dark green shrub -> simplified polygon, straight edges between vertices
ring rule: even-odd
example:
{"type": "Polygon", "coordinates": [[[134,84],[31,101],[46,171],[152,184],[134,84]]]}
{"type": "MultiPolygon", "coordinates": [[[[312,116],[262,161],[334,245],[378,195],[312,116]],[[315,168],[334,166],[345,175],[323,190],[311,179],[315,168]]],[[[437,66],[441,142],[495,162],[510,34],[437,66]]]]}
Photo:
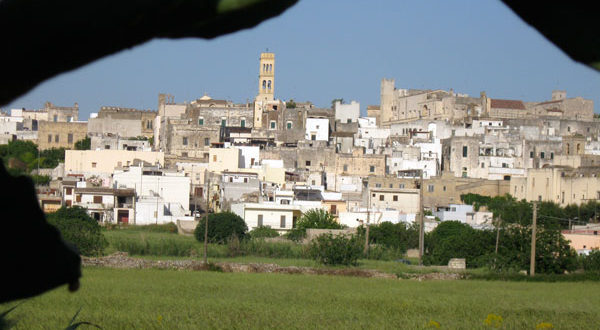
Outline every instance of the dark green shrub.
{"type": "Polygon", "coordinates": [[[356,236],[335,235],[329,234],[324,234],[317,237],[311,241],[309,249],[310,256],[316,261],[328,265],[357,265],[359,257],[361,256],[363,251],[360,243],[356,236]]]}
{"type": "Polygon", "coordinates": [[[266,238],[279,237],[279,233],[274,229],[268,226],[260,226],[256,228],[249,232],[249,236],[252,238],[266,238]]]}
{"type": "MultiPolygon", "coordinates": [[[[403,254],[405,253],[407,249],[418,247],[419,233],[419,229],[418,225],[408,225],[404,222],[400,222],[395,224],[386,221],[376,225],[369,225],[369,243],[380,245],[386,248],[390,248],[403,254]]],[[[362,226],[358,228],[358,235],[364,237],[365,233],[365,228],[362,226]]]]}
{"type": "Polygon", "coordinates": [[[288,239],[294,242],[301,242],[306,236],[306,231],[303,229],[294,228],[286,233],[284,236],[288,239]]]}
{"type": "MultiPolygon", "coordinates": [[[[221,213],[208,214],[208,242],[223,244],[233,235],[237,236],[239,240],[242,240],[246,237],[248,228],[244,220],[236,214],[229,212],[221,212],[221,213]]],[[[204,242],[204,234],[206,221],[206,217],[202,217],[197,226],[194,232],[194,235],[198,241],[204,242]]]]}
{"type": "Polygon", "coordinates": [[[585,271],[600,271],[600,250],[596,249],[590,252],[588,256],[582,256],[582,266],[585,271]]]}
{"type": "Polygon", "coordinates": [[[92,218],[88,215],[85,208],[75,206],[70,208],[62,207],[55,212],[47,215],[47,219],[50,224],[54,226],[60,231],[62,236],[66,241],[70,242],[76,246],[81,254],[85,256],[94,256],[101,255],[108,244],[101,231],[101,226],[92,218]]]}

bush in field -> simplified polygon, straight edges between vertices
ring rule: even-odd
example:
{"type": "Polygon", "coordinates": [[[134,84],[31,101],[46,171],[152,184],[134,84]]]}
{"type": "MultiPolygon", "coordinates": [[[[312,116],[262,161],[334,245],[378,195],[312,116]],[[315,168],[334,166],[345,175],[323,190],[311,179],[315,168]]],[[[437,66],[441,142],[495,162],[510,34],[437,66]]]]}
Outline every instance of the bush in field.
{"type": "MultiPolygon", "coordinates": [[[[222,244],[226,243],[231,236],[235,235],[240,241],[246,237],[248,228],[244,220],[236,214],[229,212],[221,212],[221,213],[208,214],[208,241],[212,243],[217,243],[222,244]]],[[[203,217],[199,222],[194,232],[194,235],[198,241],[204,242],[204,235],[206,221],[207,217],[203,217]]]]}
{"type": "MultiPolygon", "coordinates": [[[[418,225],[408,225],[404,222],[400,222],[395,224],[386,221],[376,225],[369,225],[369,243],[383,246],[389,249],[392,249],[404,254],[408,248],[418,248],[419,232],[418,225]]],[[[364,238],[365,230],[363,226],[358,228],[358,234],[364,238]]]]}
{"type": "Polygon", "coordinates": [[[362,248],[357,236],[334,235],[330,234],[324,234],[317,237],[311,241],[309,249],[310,256],[316,261],[328,265],[356,265],[359,258],[362,254],[362,248]]]}
{"type": "Polygon", "coordinates": [[[306,229],[341,229],[344,227],[338,223],[333,215],[326,211],[322,209],[310,209],[302,215],[296,224],[296,227],[287,233],[286,236],[289,239],[296,242],[302,240],[306,235],[306,229]]]}
{"type": "Polygon", "coordinates": [[[249,232],[250,237],[253,238],[266,238],[279,237],[279,233],[274,229],[268,226],[260,226],[256,228],[249,232]]]}
{"type": "Polygon", "coordinates": [[[590,252],[588,256],[582,256],[581,263],[582,268],[586,271],[600,271],[600,250],[596,249],[590,252]]]}
{"type": "Polygon", "coordinates": [[[101,255],[108,243],[101,231],[101,226],[92,218],[88,215],[85,208],[75,206],[70,208],[62,207],[55,212],[47,215],[47,219],[50,224],[54,226],[60,231],[62,236],[66,241],[70,242],[76,246],[81,254],[85,256],[92,256],[101,255]]]}
{"type": "Polygon", "coordinates": [[[446,265],[451,258],[466,258],[467,267],[476,267],[483,266],[480,261],[482,257],[494,251],[495,243],[495,233],[491,231],[477,230],[466,224],[456,221],[446,221],[441,223],[430,233],[426,235],[425,244],[426,253],[423,259],[424,263],[428,265],[446,265]]]}

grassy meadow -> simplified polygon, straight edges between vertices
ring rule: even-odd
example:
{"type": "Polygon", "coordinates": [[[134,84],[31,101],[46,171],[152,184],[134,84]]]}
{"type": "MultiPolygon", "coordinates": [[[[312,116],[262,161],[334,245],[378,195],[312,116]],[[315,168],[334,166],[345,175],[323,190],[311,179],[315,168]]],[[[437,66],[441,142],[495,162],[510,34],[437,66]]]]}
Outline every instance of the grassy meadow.
{"type": "MultiPolygon", "coordinates": [[[[597,328],[600,323],[597,307],[600,303],[600,282],[536,283],[494,281],[425,281],[377,279],[330,276],[229,273],[139,269],[123,270],[85,267],[81,288],[77,293],[70,293],[63,287],[26,301],[7,316],[16,329],[64,329],[78,309],[82,308],[77,320],[91,322],[105,329],[141,328],[146,329],[255,328],[402,328],[412,329],[438,327],[456,329],[484,329],[494,325],[509,329],[534,329],[542,323],[551,324],[557,329],[582,329],[597,328]]],[[[0,305],[0,310],[6,310],[18,302],[0,305]]]]}

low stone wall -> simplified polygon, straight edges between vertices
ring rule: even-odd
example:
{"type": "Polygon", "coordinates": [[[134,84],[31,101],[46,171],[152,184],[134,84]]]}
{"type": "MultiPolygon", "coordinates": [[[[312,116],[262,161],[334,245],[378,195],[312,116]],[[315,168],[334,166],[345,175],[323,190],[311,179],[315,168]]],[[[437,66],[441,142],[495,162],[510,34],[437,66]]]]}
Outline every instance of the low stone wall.
{"type": "Polygon", "coordinates": [[[319,236],[325,234],[332,234],[333,236],[342,235],[352,235],[356,234],[356,228],[349,228],[345,229],[307,229],[306,232],[306,241],[310,242],[310,241],[319,236]]]}

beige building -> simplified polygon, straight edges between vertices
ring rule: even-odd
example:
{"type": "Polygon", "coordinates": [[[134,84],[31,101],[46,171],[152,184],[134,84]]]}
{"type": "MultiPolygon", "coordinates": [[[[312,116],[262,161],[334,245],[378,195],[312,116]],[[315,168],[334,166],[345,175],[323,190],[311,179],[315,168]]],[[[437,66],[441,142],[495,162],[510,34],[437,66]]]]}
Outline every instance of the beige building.
{"type": "Polygon", "coordinates": [[[563,206],[571,204],[581,204],[586,202],[591,199],[600,199],[600,167],[588,167],[574,168],[563,166],[555,166],[539,169],[529,169],[526,177],[520,178],[512,178],[510,184],[510,193],[519,200],[524,199],[530,201],[551,201],[563,206]]]}
{"type": "Polygon", "coordinates": [[[120,167],[132,166],[137,161],[142,161],[153,165],[157,164],[164,165],[164,152],[158,152],[134,151],[120,150],[67,150],[65,154],[65,173],[99,173],[108,174],[113,173],[115,168],[120,167]]]}
{"type": "Polygon", "coordinates": [[[355,148],[352,154],[336,154],[335,171],[336,175],[349,176],[358,176],[362,177],[371,176],[381,176],[385,175],[386,156],[377,154],[364,154],[363,148],[355,148]]]}
{"type": "Polygon", "coordinates": [[[87,122],[64,122],[40,121],[38,124],[38,145],[41,151],[42,150],[53,148],[58,148],[73,149],[76,142],[83,139],[87,136],[87,122]]]}
{"type": "Polygon", "coordinates": [[[209,148],[209,163],[208,170],[211,172],[217,172],[219,173],[227,171],[238,171],[239,167],[240,149],[236,148],[209,148]]]}
{"type": "Polygon", "coordinates": [[[419,212],[419,190],[417,189],[380,188],[374,188],[369,190],[370,196],[370,208],[378,210],[396,210],[406,214],[413,214],[419,212]]]}

